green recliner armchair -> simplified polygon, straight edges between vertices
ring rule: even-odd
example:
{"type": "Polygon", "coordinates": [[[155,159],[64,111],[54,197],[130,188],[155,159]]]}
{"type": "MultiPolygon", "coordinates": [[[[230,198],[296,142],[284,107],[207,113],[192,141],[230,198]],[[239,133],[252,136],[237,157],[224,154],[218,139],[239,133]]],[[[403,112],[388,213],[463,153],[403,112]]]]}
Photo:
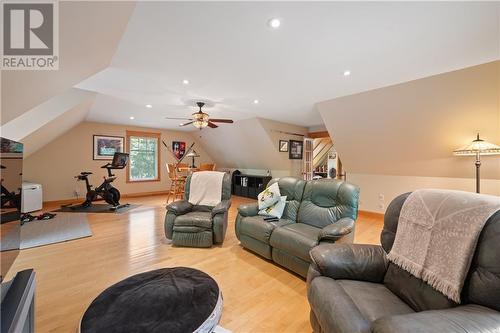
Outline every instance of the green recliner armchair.
{"type": "Polygon", "coordinates": [[[221,202],[215,206],[192,205],[189,201],[191,176],[187,176],[185,187],[184,199],[171,203],[166,207],[167,211],[165,219],[165,234],[167,238],[172,240],[172,244],[176,246],[197,247],[210,247],[214,244],[222,244],[224,240],[227,228],[228,218],[228,211],[231,205],[231,175],[225,174],[223,178],[221,202]]]}
{"type": "Polygon", "coordinates": [[[258,215],[258,203],[243,205],[239,206],[235,224],[236,234],[242,246],[293,271],[302,276],[306,277],[310,262],[309,250],[321,243],[328,242],[353,242],[354,223],[357,217],[359,192],[358,187],[342,181],[331,179],[314,180],[308,182],[292,177],[286,177],[271,180],[268,185],[277,182],[280,189],[280,193],[287,196],[287,203],[282,218],[277,222],[271,223],[264,221],[262,216],[258,215]]]}

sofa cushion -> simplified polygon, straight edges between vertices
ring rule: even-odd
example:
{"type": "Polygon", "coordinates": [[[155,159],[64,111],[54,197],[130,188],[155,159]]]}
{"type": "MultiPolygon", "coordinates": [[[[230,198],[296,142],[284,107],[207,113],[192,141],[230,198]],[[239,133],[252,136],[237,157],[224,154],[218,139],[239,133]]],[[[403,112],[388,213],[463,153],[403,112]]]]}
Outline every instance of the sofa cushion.
{"type": "Polygon", "coordinates": [[[297,221],[298,208],[302,199],[304,189],[306,182],[303,180],[293,177],[285,177],[281,178],[276,178],[271,180],[268,184],[268,187],[274,183],[278,183],[280,190],[280,194],[287,197],[287,203],[284,210],[282,218],[291,220],[295,222],[297,221]]]}
{"type": "Polygon", "coordinates": [[[250,217],[245,217],[241,220],[240,227],[240,233],[246,235],[263,242],[268,244],[272,233],[275,228],[283,226],[294,223],[293,221],[285,219],[281,219],[276,222],[267,222],[263,220],[263,217],[259,216],[254,216],[250,217]]]}
{"type": "Polygon", "coordinates": [[[308,181],[305,187],[301,203],[298,212],[298,217],[297,222],[311,225],[316,227],[321,228],[334,222],[343,217],[348,217],[354,220],[357,218],[359,190],[357,186],[335,179],[323,179],[319,180],[308,181]]]}
{"type": "Polygon", "coordinates": [[[368,282],[349,280],[336,280],[325,277],[317,277],[312,280],[308,290],[308,298],[312,309],[323,331],[328,332],[360,332],[367,333],[371,332],[370,326],[372,321],[385,316],[413,313],[413,310],[381,284],[368,282]]]}
{"type": "Polygon", "coordinates": [[[195,211],[183,215],[177,216],[174,222],[174,231],[176,227],[197,227],[207,229],[212,229],[212,217],[211,212],[195,211]]]}
{"type": "Polygon", "coordinates": [[[362,281],[348,280],[336,280],[349,296],[362,314],[368,321],[372,322],[377,319],[389,315],[397,315],[411,313],[415,311],[411,308],[382,284],[362,281]]]}
{"type": "Polygon", "coordinates": [[[271,246],[287,252],[308,262],[311,262],[309,252],[314,246],[318,245],[318,236],[321,229],[313,227],[309,225],[300,223],[294,223],[279,228],[273,231],[270,241],[271,246]]]}

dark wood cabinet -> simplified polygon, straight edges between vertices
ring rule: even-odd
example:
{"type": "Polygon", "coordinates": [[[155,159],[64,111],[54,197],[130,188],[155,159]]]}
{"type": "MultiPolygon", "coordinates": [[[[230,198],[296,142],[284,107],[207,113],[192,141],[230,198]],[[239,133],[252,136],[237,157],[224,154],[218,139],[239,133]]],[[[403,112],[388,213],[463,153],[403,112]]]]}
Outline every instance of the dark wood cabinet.
{"type": "Polygon", "coordinates": [[[268,183],[272,178],[269,176],[248,175],[242,174],[233,174],[233,179],[232,194],[234,195],[257,199],[258,194],[266,188],[268,183]]]}

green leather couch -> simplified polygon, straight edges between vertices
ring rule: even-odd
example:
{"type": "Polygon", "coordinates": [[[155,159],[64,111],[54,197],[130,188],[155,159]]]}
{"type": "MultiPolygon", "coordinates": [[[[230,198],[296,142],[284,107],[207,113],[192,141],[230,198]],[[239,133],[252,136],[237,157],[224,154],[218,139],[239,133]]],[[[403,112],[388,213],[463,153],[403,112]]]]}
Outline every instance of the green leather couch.
{"type": "Polygon", "coordinates": [[[258,208],[257,203],[243,205],[239,206],[235,224],[235,232],[242,246],[293,271],[305,278],[311,261],[309,254],[310,250],[321,243],[330,242],[352,243],[354,232],[354,223],[357,217],[358,209],[359,187],[342,181],[331,179],[312,180],[307,182],[293,177],[285,177],[278,179],[272,179],[267,186],[277,182],[280,189],[280,193],[287,196],[287,202],[283,216],[278,222],[272,223],[264,221],[262,216],[258,215],[258,208]]]}
{"type": "Polygon", "coordinates": [[[221,202],[214,207],[197,205],[192,205],[189,201],[191,175],[186,179],[184,199],[171,203],[166,207],[167,211],[165,218],[165,234],[167,238],[172,240],[172,244],[176,246],[195,247],[210,247],[214,244],[222,244],[224,240],[227,228],[228,218],[228,211],[231,205],[231,175],[225,174],[223,180],[221,202]]]}

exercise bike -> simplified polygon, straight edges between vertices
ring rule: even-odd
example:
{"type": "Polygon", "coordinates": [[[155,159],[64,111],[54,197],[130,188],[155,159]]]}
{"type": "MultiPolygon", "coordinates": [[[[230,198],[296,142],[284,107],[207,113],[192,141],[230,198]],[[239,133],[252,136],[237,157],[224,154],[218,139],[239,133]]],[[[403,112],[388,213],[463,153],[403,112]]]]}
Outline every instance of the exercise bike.
{"type": "Polygon", "coordinates": [[[102,198],[106,202],[111,205],[110,210],[114,211],[130,205],[128,204],[119,204],[120,197],[120,193],[117,188],[113,187],[112,182],[117,178],[111,171],[118,169],[124,169],[126,166],[129,158],[129,154],[116,152],[113,157],[113,161],[100,167],[106,169],[108,174],[104,179],[102,184],[94,189],[93,188],[89,181],[89,175],[92,175],[92,172],[82,172],[74,177],[79,181],[85,181],[87,193],[85,201],[81,204],[74,206],[65,206],[73,210],[84,208],[88,208],[92,206],[92,202],[102,198]]]}

